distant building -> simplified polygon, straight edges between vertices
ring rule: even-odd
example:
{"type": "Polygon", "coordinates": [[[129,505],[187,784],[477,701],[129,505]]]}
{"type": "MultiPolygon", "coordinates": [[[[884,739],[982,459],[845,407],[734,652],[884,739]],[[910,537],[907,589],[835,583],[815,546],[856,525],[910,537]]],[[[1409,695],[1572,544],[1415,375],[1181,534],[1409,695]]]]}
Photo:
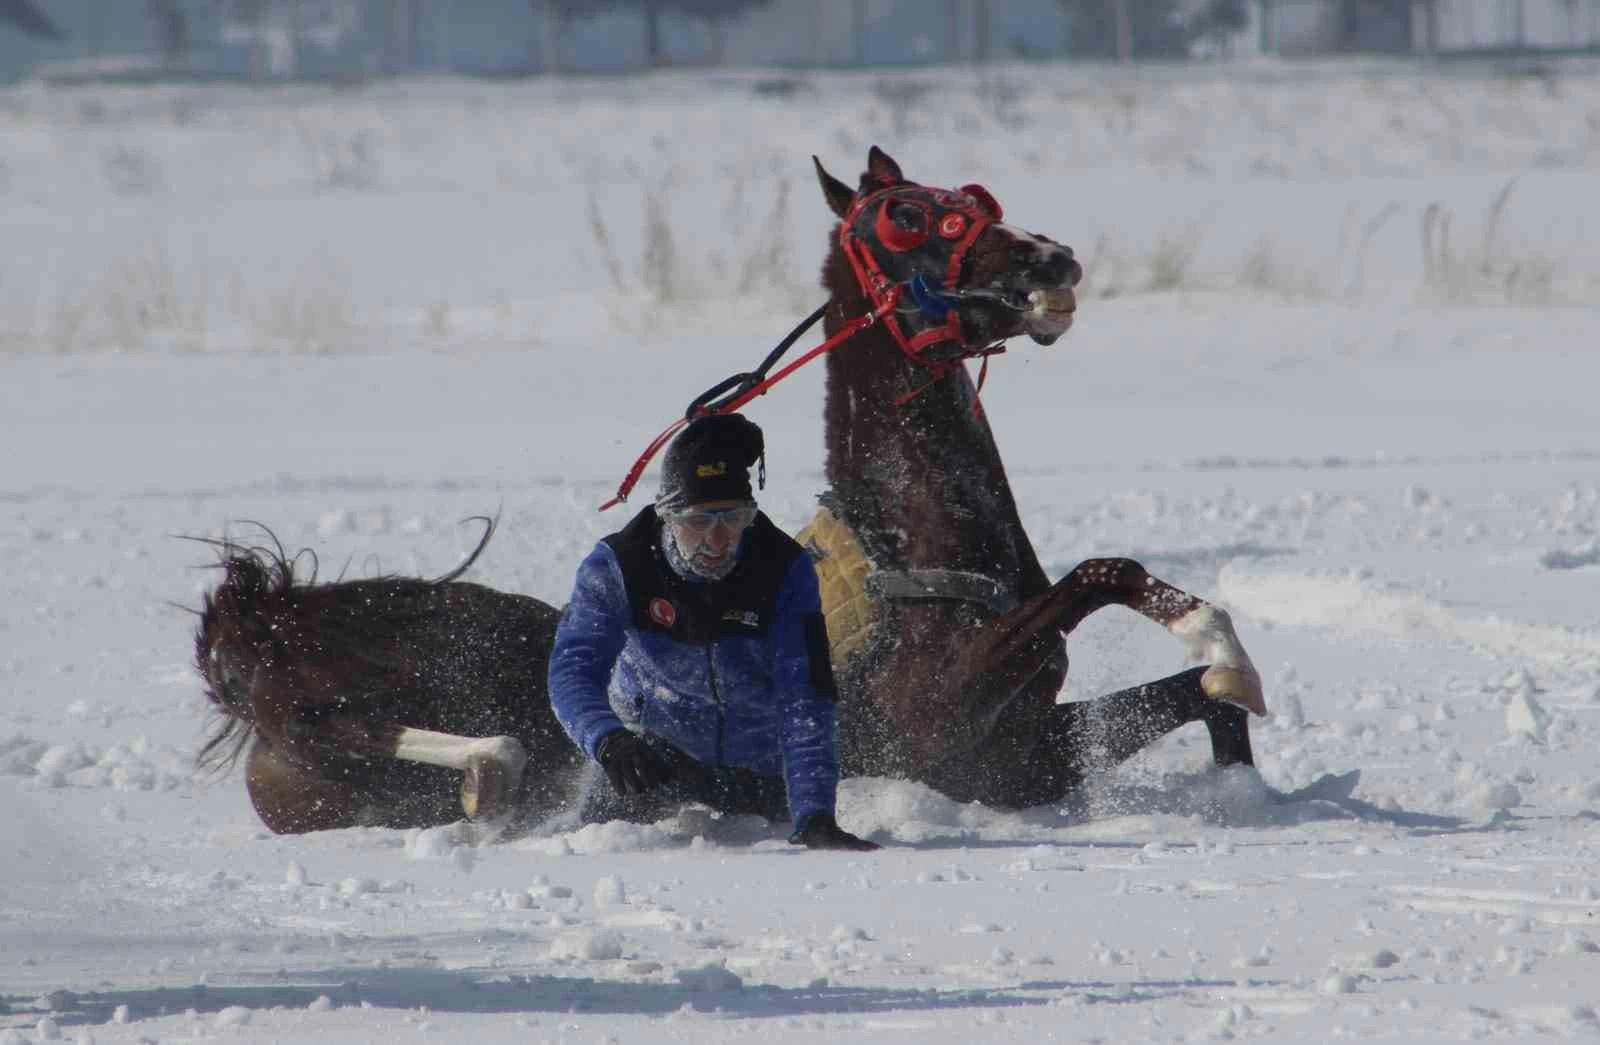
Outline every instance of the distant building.
{"type": "Polygon", "coordinates": [[[1285,56],[1342,53],[1437,53],[1536,50],[1583,50],[1600,48],[1600,0],[1256,0],[1261,51],[1285,56]]]}
{"type": "MultiPolygon", "coordinates": [[[[33,0],[65,33],[60,43],[33,39],[0,27],[0,83],[30,77],[183,77],[242,79],[346,79],[417,72],[516,76],[546,72],[603,73],[639,69],[647,64],[644,28],[637,5],[596,3],[596,14],[562,18],[549,0],[33,0]]],[[[994,57],[1050,58],[1065,52],[1068,19],[1059,0],[772,0],[723,26],[669,11],[662,23],[663,51],[668,64],[808,67],[920,65],[994,57]]]]}
{"type": "Polygon", "coordinates": [[[1600,49],[1600,0],[1499,0],[1493,4],[1466,0],[1435,0],[1418,11],[1420,50],[1577,49],[1600,49]]]}
{"type": "MultiPolygon", "coordinates": [[[[646,38],[638,4],[596,2],[594,15],[562,18],[555,0],[28,0],[61,31],[63,40],[43,39],[0,21],[0,83],[31,77],[114,79],[354,80],[374,76],[422,73],[517,76],[548,72],[605,73],[640,69],[647,64],[646,38]]],[[[802,67],[907,66],[1001,58],[1055,58],[1067,53],[1071,24],[1061,0],[770,0],[747,14],[720,25],[669,11],[661,23],[661,56],[668,64],[802,67]]],[[[1600,0],[1250,0],[1252,26],[1234,43],[1210,41],[1205,54],[1438,53],[1487,50],[1600,48],[1600,0]]]]}

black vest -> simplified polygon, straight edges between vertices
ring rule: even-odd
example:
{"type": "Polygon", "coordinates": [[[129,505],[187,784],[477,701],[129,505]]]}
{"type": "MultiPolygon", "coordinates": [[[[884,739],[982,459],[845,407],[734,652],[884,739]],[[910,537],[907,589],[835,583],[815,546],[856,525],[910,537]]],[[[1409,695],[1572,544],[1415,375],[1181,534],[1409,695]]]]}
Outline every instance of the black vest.
{"type": "Polygon", "coordinates": [[[741,559],[730,574],[719,581],[697,582],[681,578],[668,562],[662,547],[662,525],[653,507],[644,508],[620,531],[603,539],[619,560],[635,628],[667,633],[676,641],[701,647],[721,637],[749,637],[766,634],[771,626],[785,577],[803,548],[760,513],[744,535],[741,559]]]}

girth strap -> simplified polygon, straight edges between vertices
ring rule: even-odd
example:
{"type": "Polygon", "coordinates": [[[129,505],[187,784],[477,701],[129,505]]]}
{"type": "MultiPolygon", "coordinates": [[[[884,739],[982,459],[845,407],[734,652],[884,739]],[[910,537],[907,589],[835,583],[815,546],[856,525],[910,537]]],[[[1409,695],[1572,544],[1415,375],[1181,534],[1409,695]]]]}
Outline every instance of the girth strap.
{"type": "Polygon", "coordinates": [[[1019,606],[1019,600],[995,580],[984,575],[962,571],[938,569],[900,571],[876,571],[866,577],[865,586],[869,596],[882,599],[951,599],[981,603],[997,614],[1003,614],[1019,606]]]}

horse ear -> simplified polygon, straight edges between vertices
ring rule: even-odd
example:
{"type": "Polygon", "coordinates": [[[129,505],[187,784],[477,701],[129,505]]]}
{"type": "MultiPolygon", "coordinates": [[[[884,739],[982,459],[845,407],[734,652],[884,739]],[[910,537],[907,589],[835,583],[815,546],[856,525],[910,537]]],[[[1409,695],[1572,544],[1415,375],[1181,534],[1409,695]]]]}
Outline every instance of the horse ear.
{"type": "Polygon", "coordinates": [[[897,183],[905,181],[901,169],[895,160],[874,144],[869,151],[867,173],[872,177],[882,183],[897,183]]]}
{"type": "Polygon", "coordinates": [[[841,219],[846,218],[854,199],[854,193],[849,186],[830,175],[822,166],[819,159],[814,154],[813,159],[818,178],[827,204],[834,214],[841,219]]]}

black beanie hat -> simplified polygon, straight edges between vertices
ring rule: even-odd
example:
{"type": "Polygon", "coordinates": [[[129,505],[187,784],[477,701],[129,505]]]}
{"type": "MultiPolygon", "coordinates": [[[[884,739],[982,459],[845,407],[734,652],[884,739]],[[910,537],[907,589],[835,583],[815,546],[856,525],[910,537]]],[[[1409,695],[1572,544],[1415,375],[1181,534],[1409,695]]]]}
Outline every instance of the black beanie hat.
{"type": "Polygon", "coordinates": [[[714,414],[694,419],[670,444],[663,460],[660,489],[656,501],[657,511],[676,511],[691,505],[720,500],[753,500],[749,469],[761,461],[758,482],[764,485],[764,442],[761,428],[740,414],[714,414]]]}

